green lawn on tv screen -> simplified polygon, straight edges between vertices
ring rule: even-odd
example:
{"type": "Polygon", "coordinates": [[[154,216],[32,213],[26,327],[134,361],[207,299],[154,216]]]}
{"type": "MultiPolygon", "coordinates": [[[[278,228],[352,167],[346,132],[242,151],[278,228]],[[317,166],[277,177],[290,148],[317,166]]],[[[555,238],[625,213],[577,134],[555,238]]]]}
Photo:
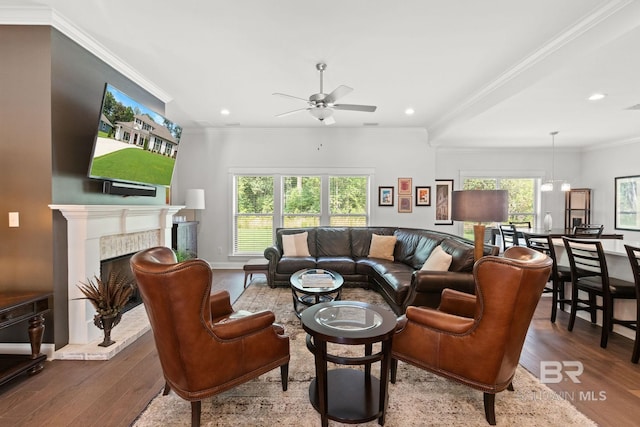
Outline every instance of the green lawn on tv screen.
{"type": "Polygon", "coordinates": [[[111,178],[144,183],[154,183],[158,185],[170,186],[175,159],[155,153],[140,149],[134,148],[129,148],[117,151],[95,158],[92,164],[91,175],[96,177],[111,178]]]}

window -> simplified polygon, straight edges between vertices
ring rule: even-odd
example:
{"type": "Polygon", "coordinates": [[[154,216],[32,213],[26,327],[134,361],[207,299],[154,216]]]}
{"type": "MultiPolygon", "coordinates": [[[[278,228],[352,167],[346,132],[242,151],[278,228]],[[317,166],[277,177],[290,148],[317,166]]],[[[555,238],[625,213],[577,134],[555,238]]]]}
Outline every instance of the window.
{"type": "MultiPolygon", "coordinates": [[[[507,221],[520,222],[529,221],[535,228],[537,223],[536,204],[536,178],[504,177],[495,178],[487,177],[481,177],[477,178],[467,177],[463,181],[463,190],[490,190],[503,189],[509,191],[509,198],[508,205],[509,212],[507,221]]],[[[469,223],[464,223],[464,237],[473,239],[473,224],[469,223]]]]}
{"type": "Polygon", "coordinates": [[[325,225],[336,226],[367,226],[369,216],[369,175],[337,175],[320,174],[312,175],[284,175],[274,174],[258,176],[235,174],[234,179],[234,222],[233,251],[235,255],[251,255],[262,254],[265,248],[272,244],[276,227],[296,228],[325,225]]]}
{"type": "Polygon", "coordinates": [[[272,244],[274,215],[274,180],[272,176],[235,176],[235,195],[234,236],[233,253],[262,253],[264,249],[272,244]]]}
{"type": "Polygon", "coordinates": [[[317,176],[287,176],[283,178],[283,226],[289,228],[318,226],[320,224],[321,206],[321,179],[317,176]]]}
{"type": "Polygon", "coordinates": [[[332,226],[366,226],[368,222],[367,209],[368,181],[367,177],[359,176],[346,177],[342,176],[329,177],[329,224],[332,226]]]}

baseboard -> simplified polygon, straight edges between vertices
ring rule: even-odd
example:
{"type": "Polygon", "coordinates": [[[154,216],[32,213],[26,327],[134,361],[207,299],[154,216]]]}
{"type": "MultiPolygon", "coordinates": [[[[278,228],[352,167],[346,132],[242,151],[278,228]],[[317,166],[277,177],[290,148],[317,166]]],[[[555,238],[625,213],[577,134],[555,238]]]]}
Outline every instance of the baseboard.
{"type": "MultiPolygon", "coordinates": [[[[0,346],[0,354],[31,354],[31,347],[29,343],[2,343],[0,346]]],[[[41,344],[41,353],[46,354],[47,356],[47,360],[53,360],[55,351],[55,344],[41,344]]]]}

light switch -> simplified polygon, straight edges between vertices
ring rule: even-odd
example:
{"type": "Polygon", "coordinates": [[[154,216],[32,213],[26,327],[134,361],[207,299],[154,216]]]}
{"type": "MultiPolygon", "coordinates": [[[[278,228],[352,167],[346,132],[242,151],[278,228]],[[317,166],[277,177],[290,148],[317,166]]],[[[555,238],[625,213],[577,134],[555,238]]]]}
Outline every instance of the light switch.
{"type": "Polygon", "coordinates": [[[19,212],[9,212],[9,227],[19,227],[19,212]]]}

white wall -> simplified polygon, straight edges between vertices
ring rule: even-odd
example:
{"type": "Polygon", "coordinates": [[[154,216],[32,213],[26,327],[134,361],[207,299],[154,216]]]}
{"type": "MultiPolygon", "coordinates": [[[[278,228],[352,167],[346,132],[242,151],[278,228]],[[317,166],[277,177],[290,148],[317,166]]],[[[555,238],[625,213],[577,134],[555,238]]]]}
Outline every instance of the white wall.
{"type": "Polygon", "coordinates": [[[640,175],[640,142],[636,141],[626,144],[619,144],[585,150],[581,157],[584,173],[584,186],[592,189],[592,222],[604,224],[605,232],[614,232],[624,234],[624,240],[640,241],[640,232],[625,230],[614,230],[615,220],[614,206],[615,202],[614,189],[615,177],[640,175]]]}
{"type": "MultiPolygon", "coordinates": [[[[434,226],[434,204],[430,207],[413,207],[413,213],[397,213],[397,177],[413,177],[413,186],[430,186],[435,190],[435,179],[454,179],[454,189],[460,189],[461,175],[482,172],[504,173],[508,175],[550,176],[551,149],[451,149],[430,147],[425,129],[350,128],[251,129],[229,128],[200,131],[186,130],[181,141],[172,195],[172,204],[183,204],[185,190],[189,188],[205,188],[207,209],[199,213],[199,255],[217,267],[234,266],[243,261],[231,257],[232,205],[230,171],[238,169],[260,171],[284,168],[308,168],[327,171],[364,168],[374,171],[372,186],[371,224],[431,228],[459,234],[461,226],[434,226]],[[396,200],[394,207],[377,207],[377,186],[395,186],[396,200]]],[[[606,232],[622,232],[627,240],[640,240],[640,233],[614,229],[614,176],[640,175],[640,142],[580,151],[556,148],[555,179],[568,179],[574,188],[592,188],[592,223],[604,223],[606,232]]],[[[543,193],[539,212],[552,211],[555,226],[563,226],[564,193],[543,193]]]]}
{"type": "MultiPolygon", "coordinates": [[[[201,132],[185,131],[181,140],[172,195],[172,204],[183,204],[185,190],[189,188],[204,188],[206,193],[206,209],[197,215],[200,222],[198,247],[200,256],[216,267],[230,267],[244,260],[231,258],[232,226],[232,200],[230,171],[238,169],[260,171],[287,168],[307,168],[326,171],[365,168],[373,171],[370,224],[375,225],[387,225],[426,228],[433,228],[434,216],[434,203],[429,207],[413,207],[413,213],[397,213],[397,178],[402,177],[413,177],[413,186],[431,186],[435,190],[436,169],[434,149],[428,145],[428,138],[425,129],[411,128],[394,129],[384,128],[320,128],[273,129],[245,129],[237,128],[211,129],[201,132]],[[377,207],[377,190],[378,186],[394,186],[396,190],[395,207],[377,207]]],[[[444,231],[451,227],[438,226],[444,231]]]]}

